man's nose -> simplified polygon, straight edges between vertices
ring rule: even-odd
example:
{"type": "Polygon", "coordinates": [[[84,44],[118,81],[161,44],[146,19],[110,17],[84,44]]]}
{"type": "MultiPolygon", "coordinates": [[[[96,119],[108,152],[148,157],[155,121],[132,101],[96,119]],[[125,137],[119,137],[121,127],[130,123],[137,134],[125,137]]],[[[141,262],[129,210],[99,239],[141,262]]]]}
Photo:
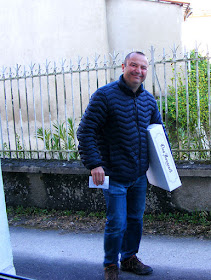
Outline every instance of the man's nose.
{"type": "Polygon", "coordinates": [[[142,68],[140,67],[136,67],[136,72],[141,74],[142,72],[142,68]]]}

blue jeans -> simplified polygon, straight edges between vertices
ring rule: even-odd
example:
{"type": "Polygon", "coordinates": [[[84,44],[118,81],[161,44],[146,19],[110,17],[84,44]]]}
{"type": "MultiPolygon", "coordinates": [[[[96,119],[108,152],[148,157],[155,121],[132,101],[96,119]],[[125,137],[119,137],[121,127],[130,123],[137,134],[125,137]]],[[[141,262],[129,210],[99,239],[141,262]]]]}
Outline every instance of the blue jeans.
{"type": "Polygon", "coordinates": [[[119,252],[121,255],[121,261],[134,255],[138,252],[142,234],[143,222],[143,217],[145,206],[147,183],[146,175],[143,175],[135,181],[127,183],[121,183],[116,181],[110,180],[109,186],[109,190],[103,190],[106,202],[107,210],[107,221],[105,226],[104,243],[105,258],[104,259],[104,266],[111,264],[118,264],[119,256],[119,252]]]}

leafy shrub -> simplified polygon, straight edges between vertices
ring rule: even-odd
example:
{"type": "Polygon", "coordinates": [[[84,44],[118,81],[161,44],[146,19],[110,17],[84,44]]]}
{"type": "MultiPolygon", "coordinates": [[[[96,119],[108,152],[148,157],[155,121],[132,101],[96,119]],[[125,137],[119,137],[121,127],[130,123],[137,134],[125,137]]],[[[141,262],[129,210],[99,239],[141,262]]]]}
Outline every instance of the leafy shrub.
{"type": "Polygon", "coordinates": [[[37,129],[37,137],[43,141],[45,145],[45,149],[49,151],[58,152],[59,158],[59,159],[63,159],[66,158],[66,152],[70,153],[69,154],[69,158],[72,159],[77,159],[78,157],[78,153],[76,149],[73,122],[71,118],[68,118],[67,123],[67,130],[66,127],[66,123],[64,122],[60,124],[56,124],[56,123],[53,124],[54,132],[51,132],[50,129],[44,129],[44,133],[42,127],[41,127],[37,129]]]}
{"type": "MultiPolygon", "coordinates": [[[[208,139],[210,139],[209,116],[209,108],[208,85],[207,64],[207,60],[198,60],[198,84],[197,83],[197,63],[195,59],[194,61],[195,55],[192,50],[190,57],[192,59],[190,63],[190,68],[188,71],[188,96],[186,90],[186,84],[184,70],[181,68],[179,73],[177,73],[177,87],[178,113],[176,106],[176,91],[174,86],[175,78],[171,78],[173,84],[169,86],[169,94],[167,98],[168,106],[168,110],[166,124],[168,131],[169,138],[173,148],[183,150],[176,157],[176,159],[190,159],[192,155],[192,159],[209,159],[208,146],[208,139]],[[197,96],[197,87],[198,86],[199,100],[197,96]],[[191,154],[188,152],[192,150],[191,154]],[[178,118],[175,116],[178,115],[178,118]]],[[[163,104],[164,112],[165,115],[165,104],[163,104]]]]}

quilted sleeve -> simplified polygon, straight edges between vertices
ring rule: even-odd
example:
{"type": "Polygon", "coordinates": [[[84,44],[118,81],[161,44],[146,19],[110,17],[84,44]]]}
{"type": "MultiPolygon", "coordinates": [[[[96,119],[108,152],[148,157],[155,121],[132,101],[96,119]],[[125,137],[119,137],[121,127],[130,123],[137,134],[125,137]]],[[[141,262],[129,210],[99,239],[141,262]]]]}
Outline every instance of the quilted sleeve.
{"type": "Polygon", "coordinates": [[[77,132],[77,137],[79,141],[78,148],[82,163],[86,166],[85,167],[91,170],[92,169],[99,166],[102,166],[102,162],[100,154],[97,145],[97,139],[100,132],[105,123],[107,114],[107,103],[106,98],[104,93],[99,90],[97,90],[92,96],[79,125],[77,132]]]}

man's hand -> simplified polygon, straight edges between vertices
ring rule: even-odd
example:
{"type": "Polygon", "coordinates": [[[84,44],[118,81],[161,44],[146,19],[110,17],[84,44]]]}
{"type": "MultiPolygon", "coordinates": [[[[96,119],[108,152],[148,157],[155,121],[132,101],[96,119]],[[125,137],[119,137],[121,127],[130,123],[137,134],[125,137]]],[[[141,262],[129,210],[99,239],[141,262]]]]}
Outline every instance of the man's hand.
{"type": "Polygon", "coordinates": [[[104,182],[105,178],[105,174],[104,169],[100,166],[101,167],[97,167],[91,170],[91,174],[93,179],[94,184],[98,186],[98,185],[102,185],[104,182]]]}

